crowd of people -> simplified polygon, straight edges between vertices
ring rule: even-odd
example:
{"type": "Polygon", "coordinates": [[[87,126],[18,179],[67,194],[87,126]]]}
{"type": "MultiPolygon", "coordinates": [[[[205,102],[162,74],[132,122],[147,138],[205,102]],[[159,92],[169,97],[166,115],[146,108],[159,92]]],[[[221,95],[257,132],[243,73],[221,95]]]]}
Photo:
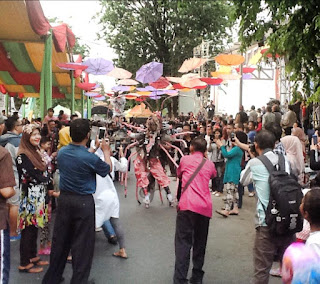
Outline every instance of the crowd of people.
{"type": "Polygon", "coordinates": [[[320,261],[320,174],[310,184],[304,166],[309,163],[312,170],[320,170],[318,134],[319,130],[310,122],[305,102],[300,102],[284,107],[274,100],[257,111],[254,105],[248,113],[241,106],[236,116],[216,115],[213,103],[208,106],[207,113],[201,112],[196,116],[191,112],[186,115],[182,113],[174,119],[161,118],[159,114],[154,114],[146,121],[132,120],[116,117],[111,121],[90,121],[74,115],[69,118],[62,112],[56,118],[51,107],[44,119],[21,119],[17,113],[11,116],[0,116],[0,209],[1,251],[1,283],[8,283],[10,264],[10,241],[20,240],[20,272],[39,273],[43,271],[43,266],[49,266],[42,283],[60,283],[63,279],[63,273],[67,260],[73,263],[72,283],[87,283],[93,258],[95,238],[95,231],[103,230],[110,243],[119,244],[119,250],[112,255],[125,259],[128,257],[125,244],[125,235],[119,219],[119,199],[113,182],[115,178],[125,180],[132,157],[138,187],[142,190],[144,204],[148,209],[152,200],[151,196],[156,181],[165,190],[169,205],[178,207],[175,240],[175,259],[174,283],[188,283],[187,277],[190,259],[190,250],[193,249],[193,268],[190,283],[202,283],[204,273],[203,267],[210,220],[212,216],[212,196],[223,198],[224,206],[215,213],[226,219],[241,214],[243,196],[246,188],[249,196],[257,199],[255,224],[256,232],[254,247],[254,283],[268,283],[269,274],[280,276],[288,283],[309,277],[319,280],[319,267],[313,264],[320,261]],[[261,156],[267,159],[278,170],[282,156],[284,160],[284,171],[294,178],[301,188],[311,188],[301,202],[301,209],[295,218],[305,217],[303,228],[280,236],[271,234],[270,224],[266,221],[270,204],[270,174],[261,156]],[[291,245],[296,240],[305,243],[310,269],[302,268],[303,259],[299,259],[294,252],[298,248],[291,245]],[[169,188],[170,181],[168,175],[181,182],[176,196],[169,188]],[[280,261],[280,269],[271,269],[275,258],[280,261]],[[50,262],[42,260],[40,255],[50,255],[50,262]],[[92,136],[92,127],[98,127],[98,131],[92,136]],[[55,221],[52,225],[52,211],[55,211],[55,221]],[[40,246],[38,250],[38,234],[40,238],[40,246]],[[86,250],[86,258],[81,256],[86,250]],[[101,137],[100,130],[105,130],[101,137]]]}

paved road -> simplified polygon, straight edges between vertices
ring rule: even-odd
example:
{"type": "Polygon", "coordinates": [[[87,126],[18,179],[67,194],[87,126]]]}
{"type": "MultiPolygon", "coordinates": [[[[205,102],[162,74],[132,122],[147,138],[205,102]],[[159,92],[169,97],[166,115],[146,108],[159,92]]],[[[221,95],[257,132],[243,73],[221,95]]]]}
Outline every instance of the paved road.
{"type": "MultiPolygon", "coordinates": [[[[174,264],[174,238],[176,209],[168,207],[167,201],[163,206],[160,202],[159,194],[155,194],[155,198],[149,209],[139,206],[135,200],[135,178],[130,175],[128,197],[124,199],[123,188],[120,184],[116,184],[120,199],[121,209],[120,216],[126,236],[127,252],[129,257],[126,261],[112,257],[112,253],[116,251],[117,247],[109,244],[101,231],[96,234],[96,243],[94,259],[90,279],[94,279],[96,284],[113,283],[119,284],[126,283],[134,284],[147,283],[159,284],[166,283],[172,283],[174,264]]],[[[252,251],[254,235],[254,211],[255,199],[247,197],[247,191],[242,208],[239,216],[232,216],[227,219],[215,214],[211,220],[204,271],[205,269],[204,283],[229,283],[245,284],[250,283],[252,272],[252,251]]],[[[17,268],[19,264],[19,242],[13,242],[11,249],[11,283],[27,284],[40,283],[44,273],[38,274],[24,274],[18,272],[17,268]]],[[[72,271],[71,264],[67,264],[64,275],[66,284],[70,282],[72,271]]],[[[214,210],[224,205],[220,197],[213,197],[214,210]]],[[[270,284],[281,284],[280,280],[272,277],[270,284]]],[[[171,187],[176,188],[173,180],[171,187]]]]}

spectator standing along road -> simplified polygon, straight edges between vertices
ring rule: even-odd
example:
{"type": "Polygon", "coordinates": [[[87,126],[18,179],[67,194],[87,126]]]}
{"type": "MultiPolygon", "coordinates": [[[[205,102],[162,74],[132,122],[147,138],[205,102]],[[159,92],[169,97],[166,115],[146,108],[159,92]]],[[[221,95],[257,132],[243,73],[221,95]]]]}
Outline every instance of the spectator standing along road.
{"type": "MultiPolygon", "coordinates": [[[[269,280],[269,272],[272,266],[275,250],[278,248],[281,260],[285,250],[291,243],[294,239],[294,235],[288,235],[272,237],[265,221],[265,212],[263,208],[267,208],[269,202],[270,188],[268,180],[269,178],[269,173],[267,169],[258,158],[253,158],[248,163],[246,167],[242,172],[240,182],[245,186],[253,182],[255,184],[256,192],[259,201],[257,204],[255,218],[255,223],[256,233],[254,247],[254,275],[253,284],[268,284],[269,280]]],[[[278,164],[278,155],[271,150],[274,148],[276,138],[272,133],[266,130],[263,130],[258,133],[255,139],[255,149],[258,156],[265,155],[271,162],[274,166],[278,164]]],[[[286,161],[286,170],[289,174],[289,165],[286,161]]]]}
{"type": "Polygon", "coordinates": [[[77,284],[87,283],[89,277],[93,256],[95,240],[95,207],[92,194],[96,191],[96,174],[105,177],[112,169],[112,164],[110,158],[110,146],[103,139],[101,145],[105,162],[95,155],[89,152],[86,145],[90,137],[90,128],[89,121],[84,119],[77,119],[71,122],[70,129],[70,134],[73,142],[59,151],[58,158],[58,162],[60,173],[60,195],[53,235],[50,262],[50,266],[42,282],[55,284],[61,281],[68,254],[71,248],[72,257],[73,275],[70,283],[77,284]]]}
{"type": "MultiPolygon", "coordinates": [[[[212,202],[209,187],[209,180],[217,175],[213,162],[207,160],[203,166],[188,187],[182,192],[179,204],[179,209],[176,221],[175,246],[175,254],[176,258],[175,263],[174,284],[188,283],[187,277],[190,259],[190,251],[193,247],[193,263],[192,276],[189,283],[202,283],[204,272],[202,269],[204,261],[210,219],[212,216],[212,202]]],[[[207,149],[207,143],[205,139],[201,138],[195,138],[191,143],[190,149],[191,155],[182,157],[177,172],[178,179],[182,179],[182,189],[186,185],[193,174],[204,159],[204,155],[207,149]]]]}
{"type": "MultiPolygon", "coordinates": [[[[15,194],[14,186],[16,185],[14,176],[11,158],[9,152],[4,148],[0,145],[0,245],[0,283],[7,284],[9,283],[10,259],[10,240],[8,218],[8,211],[7,207],[6,200],[11,197],[15,194]]],[[[2,134],[4,127],[4,119],[0,114],[0,135],[2,134]]]]}

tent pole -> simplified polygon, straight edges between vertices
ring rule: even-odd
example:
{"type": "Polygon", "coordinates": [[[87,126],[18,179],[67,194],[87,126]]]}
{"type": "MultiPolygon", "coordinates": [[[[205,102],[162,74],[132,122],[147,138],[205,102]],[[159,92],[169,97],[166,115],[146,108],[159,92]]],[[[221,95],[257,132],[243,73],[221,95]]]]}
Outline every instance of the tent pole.
{"type": "MultiPolygon", "coordinates": [[[[44,74],[45,72],[43,66],[42,67],[41,73],[40,88],[40,116],[43,121],[45,114],[45,108],[46,110],[45,104],[45,100],[44,79],[44,74]]],[[[44,63],[43,64],[44,66],[44,63]]]]}
{"type": "Polygon", "coordinates": [[[6,115],[9,116],[9,95],[7,94],[3,97],[5,97],[5,105],[6,115]]]}
{"type": "Polygon", "coordinates": [[[81,94],[81,115],[83,119],[84,117],[84,103],[85,105],[84,96],[84,92],[82,89],[81,94]]]}
{"type": "Polygon", "coordinates": [[[46,37],[45,50],[45,87],[46,103],[46,107],[48,108],[52,107],[52,33],[48,35],[47,39],[46,37]]]}
{"type": "Polygon", "coordinates": [[[71,91],[72,95],[71,110],[71,114],[74,114],[75,110],[75,85],[74,72],[75,71],[71,70],[71,91]]]}
{"type": "Polygon", "coordinates": [[[22,118],[25,118],[26,110],[26,101],[23,97],[22,102],[22,118]]]}
{"type": "Polygon", "coordinates": [[[88,96],[87,101],[87,118],[90,119],[91,119],[91,100],[88,96]]]}

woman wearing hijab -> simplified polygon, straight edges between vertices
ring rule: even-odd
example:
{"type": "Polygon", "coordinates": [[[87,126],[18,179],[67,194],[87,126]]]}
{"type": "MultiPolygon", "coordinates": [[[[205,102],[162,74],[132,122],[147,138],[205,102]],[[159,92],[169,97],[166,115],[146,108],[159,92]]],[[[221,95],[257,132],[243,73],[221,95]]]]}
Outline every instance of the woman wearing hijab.
{"type": "Polygon", "coordinates": [[[298,137],[302,146],[302,147],[304,158],[306,157],[306,136],[303,130],[299,127],[293,127],[292,130],[292,135],[298,137]]]}
{"type": "Polygon", "coordinates": [[[301,143],[298,137],[294,136],[290,135],[292,136],[286,136],[280,139],[285,149],[287,157],[290,163],[292,172],[298,179],[299,182],[303,181],[302,180],[302,174],[304,170],[304,161],[303,152],[302,148],[301,143]]]}
{"type": "Polygon", "coordinates": [[[46,164],[42,158],[39,146],[41,137],[39,125],[34,124],[28,124],[24,128],[18,152],[17,161],[17,167],[19,175],[20,185],[20,201],[18,226],[21,231],[20,252],[20,262],[19,271],[29,273],[39,273],[44,269],[36,265],[48,265],[48,261],[42,261],[37,255],[37,243],[38,227],[43,228],[48,220],[47,209],[47,205],[45,201],[46,193],[46,186],[49,181],[49,177],[46,164]]]}

